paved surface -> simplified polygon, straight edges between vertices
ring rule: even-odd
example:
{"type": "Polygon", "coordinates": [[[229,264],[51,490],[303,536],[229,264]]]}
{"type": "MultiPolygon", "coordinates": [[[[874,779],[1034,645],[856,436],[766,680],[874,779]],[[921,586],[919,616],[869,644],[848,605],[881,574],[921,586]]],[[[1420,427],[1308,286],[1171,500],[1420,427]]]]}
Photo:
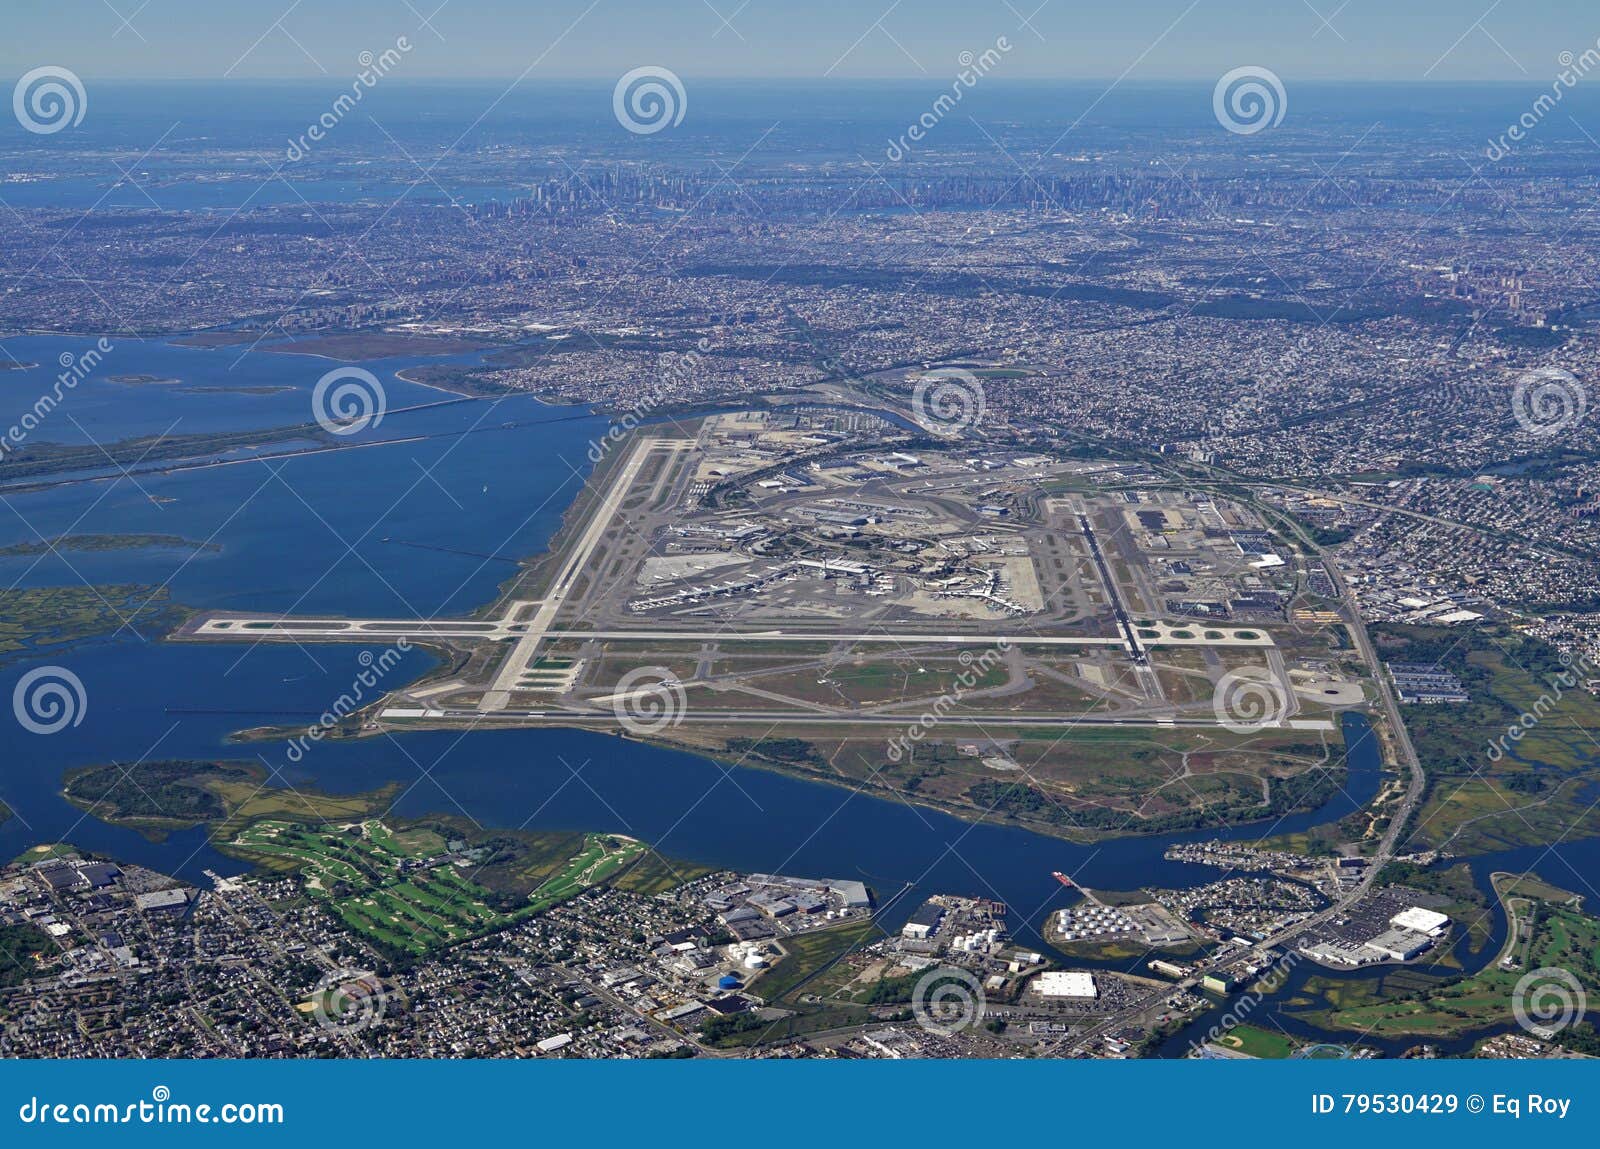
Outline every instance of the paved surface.
{"type": "MultiPolygon", "coordinates": [[[[533,635],[553,639],[625,641],[805,642],[838,642],[906,645],[915,643],[949,645],[1102,646],[1126,648],[1127,643],[1120,637],[1041,635],[1024,632],[1001,634],[889,631],[852,633],[770,629],[749,631],[653,629],[593,630],[551,629],[540,620],[556,610],[548,599],[519,601],[505,617],[490,620],[285,618],[265,615],[217,615],[202,620],[188,632],[193,636],[251,641],[318,639],[326,641],[369,641],[378,638],[526,639],[533,635]],[[533,619],[517,619],[523,608],[538,605],[541,611],[533,619]]],[[[1169,632],[1158,639],[1140,639],[1143,648],[1166,646],[1272,647],[1276,644],[1264,631],[1253,629],[1249,638],[1225,631],[1222,638],[1175,637],[1169,632]]]]}
{"type": "Polygon", "coordinates": [[[611,523],[646,460],[656,451],[680,452],[694,448],[694,440],[643,438],[638,441],[628,459],[613,480],[584,530],[509,656],[504,660],[480,707],[486,711],[504,710],[523,672],[532,661],[561,607],[567,602],[573,587],[611,523]]]}
{"type": "MultiPolygon", "coordinates": [[[[846,726],[877,725],[903,729],[919,719],[911,711],[815,714],[790,710],[705,710],[683,709],[663,725],[703,724],[722,725],[748,724],[821,725],[846,726]]],[[[614,695],[592,701],[618,704],[616,708],[553,707],[537,709],[499,709],[489,715],[467,708],[389,707],[380,712],[384,719],[452,719],[475,720],[490,717],[526,722],[627,724],[631,720],[620,704],[635,695],[614,695]]],[[[1070,716],[1057,713],[975,713],[946,714],[942,721],[949,726],[1000,724],[1016,727],[1172,727],[1219,728],[1223,723],[1209,716],[1153,718],[1149,716],[1097,717],[1070,716]]],[[[1320,719],[1291,719],[1262,723],[1262,729],[1333,731],[1334,722],[1320,719]]]]}

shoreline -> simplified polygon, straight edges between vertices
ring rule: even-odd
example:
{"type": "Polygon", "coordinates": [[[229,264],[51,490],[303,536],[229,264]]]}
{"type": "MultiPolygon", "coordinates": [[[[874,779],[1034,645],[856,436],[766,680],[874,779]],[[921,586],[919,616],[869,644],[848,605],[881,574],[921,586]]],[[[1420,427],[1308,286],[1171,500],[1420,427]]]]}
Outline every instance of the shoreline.
{"type": "MultiPolygon", "coordinates": [[[[1041,836],[1081,845],[1120,838],[1147,839],[1189,832],[1217,833],[1238,826],[1258,827],[1263,835],[1272,833],[1284,818],[1312,813],[1327,802],[1238,821],[1247,811],[1222,811],[1215,820],[1199,826],[1141,828],[1134,817],[1115,829],[1075,826],[1044,819],[1034,819],[974,803],[948,801],[882,784],[871,778],[856,783],[753,752],[735,759],[725,747],[681,737],[639,738],[585,721],[576,713],[570,721],[493,724],[495,729],[552,730],[570,729],[609,734],[656,748],[691,754],[720,766],[746,765],[802,781],[870,794],[883,800],[896,800],[952,816],[970,824],[990,823],[1013,826],[1041,836]]],[[[625,449],[612,449],[596,463],[562,513],[561,520],[542,551],[521,560],[523,567],[498,584],[495,594],[465,617],[477,621],[502,617],[519,601],[539,599],[577,535],[584,529],[589,511],[601,497],[607,480],[629,455],[625,449]]],[[[350,716],[359,723],[350,733],[330,735],[330,740],[442,730],[470,731],[479,725],[464,719],[382,721],[383,710],[437,684],[447,683],[481,652],[446,639],[427,644],[436,664],[407,683],[388,691],[350,716]]],[[[293,736],[298,726],[257,725],[233,732],[229,741],[260,742],[293,736]]],[[[207,637],[181,632],[175,636],[185,641],[207,641],[207,637]]]]}

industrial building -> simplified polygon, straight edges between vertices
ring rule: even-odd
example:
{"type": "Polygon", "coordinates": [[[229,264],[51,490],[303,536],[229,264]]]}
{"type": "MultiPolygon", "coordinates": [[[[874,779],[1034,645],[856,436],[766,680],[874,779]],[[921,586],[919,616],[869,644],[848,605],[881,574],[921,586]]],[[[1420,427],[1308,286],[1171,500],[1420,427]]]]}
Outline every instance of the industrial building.
{"type": "Polygon", "coordinates": [[[1449,915],[1414,905],[1393,916],[1390,920],[1390,924],[1399,929],[1409,930],[1436,937],[1443,933],[1450,923],[1449,915]]]}
{"type": "Polygon", "coordinates": [[[936,932],[944,916],[945,909],[932,901],[925,903],[914,912],[903,927],[901,932],[903,937],[916,940],[925,940],[936,932]]]}
{"type": "Polygon", "coordinates": [[[1097,998],[1098,992],[1092,973],[1085,971],[1051,971],[1041,974],[1035,981],[1034,988],[1040,996],[1048,998],[1064,998],[1090,1000],[1097,998]]]}

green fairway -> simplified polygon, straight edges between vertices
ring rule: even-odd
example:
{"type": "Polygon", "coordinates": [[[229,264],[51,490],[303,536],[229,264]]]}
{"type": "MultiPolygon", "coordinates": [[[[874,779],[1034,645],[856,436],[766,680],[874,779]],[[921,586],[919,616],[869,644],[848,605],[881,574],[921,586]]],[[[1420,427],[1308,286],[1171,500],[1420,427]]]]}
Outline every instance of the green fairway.
{"type": "MultiPolygon", "coordinates": [[[[540,882],[519,904],[518,896],[476,881],[481,874],[493,881],[497,863],[479,854],[450,854],[445,835],[426,825],[397,830],[375,819],[340,826],[302,824],[273,820],[257,821],[242,829],[228,845],[232,850],[272,868],[298,870],[305,878],[307,896],[324,903],[347,926],[384,948],[417,956],[493,931],[543,911],[594,886],[619,878],[649,852],[643,843],[613,834],[561,835],[566,851],[581,840],[581,850],[563,861],[559,854],[550,861],[561,868],[540,882]]],[[[650,874],[650,886],[660,887],[660,875],[650,874]]]]}

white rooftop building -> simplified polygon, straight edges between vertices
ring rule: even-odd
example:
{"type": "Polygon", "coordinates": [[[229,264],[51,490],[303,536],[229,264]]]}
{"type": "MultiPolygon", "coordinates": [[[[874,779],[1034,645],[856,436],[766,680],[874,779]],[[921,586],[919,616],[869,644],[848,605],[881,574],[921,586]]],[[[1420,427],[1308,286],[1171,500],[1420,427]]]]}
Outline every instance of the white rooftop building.
{"type": "Polygon", "coordinates": [[[1052,971],[1041,974],[1034,985],[1041,996],[1055,998],[1093,999],[1098,996],[1092,973],[1085,971],[1052,971]]]}
{"type": "Polygon", "coordinates": [[[1402,929],[1412,930],[1432,936],[1438,936],[1450,922],[1448,915],[1414,905],[1391,917],[1390,925],[1402,929]]]}

